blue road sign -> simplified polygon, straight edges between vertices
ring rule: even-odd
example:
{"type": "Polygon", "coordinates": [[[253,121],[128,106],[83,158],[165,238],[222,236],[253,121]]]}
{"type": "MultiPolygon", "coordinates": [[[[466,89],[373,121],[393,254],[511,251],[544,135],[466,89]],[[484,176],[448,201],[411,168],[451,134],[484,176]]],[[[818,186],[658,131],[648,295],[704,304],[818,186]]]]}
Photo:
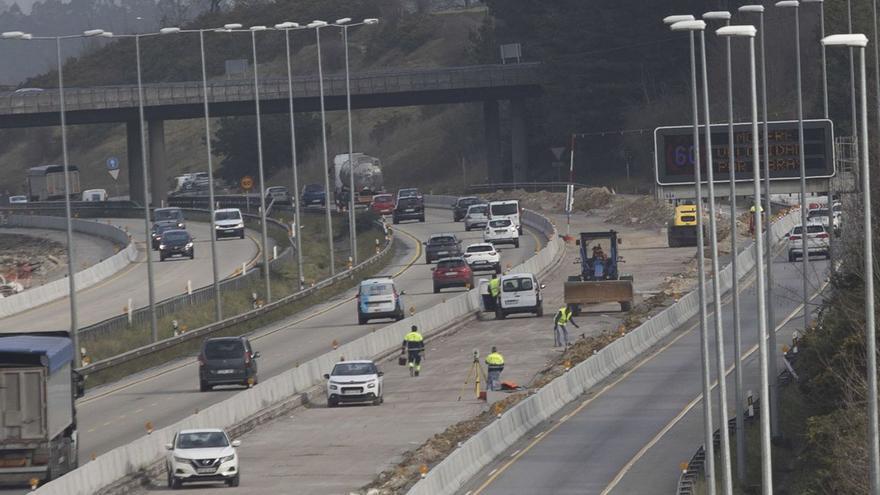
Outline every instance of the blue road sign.
{"type": "Polygon", "coordinates": [[[113,170],[118,170],[119,168],[119,160],[115,157],[111,157],[106,160],[107,169],[112,171],[113,170]]]}

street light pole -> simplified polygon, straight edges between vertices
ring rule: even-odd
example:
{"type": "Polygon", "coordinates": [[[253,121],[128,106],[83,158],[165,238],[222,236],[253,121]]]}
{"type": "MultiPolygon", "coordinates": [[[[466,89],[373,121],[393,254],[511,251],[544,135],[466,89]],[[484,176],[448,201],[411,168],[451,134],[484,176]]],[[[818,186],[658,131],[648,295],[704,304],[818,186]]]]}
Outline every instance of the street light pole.
{"type": "Polygon", "coordinates": [[[715,479],[713,425],[711,401],[710,368],[708,324],[705,289],[704,243],[702,205],[702,185],[700,156],[697,77],[694,30],[705,30],[705,22],[694,20],[693,16],[685,15],[666,16],[663,20],[674,31],[688,31],[690,41],[691,86],[693,129],[693,156],[695,179],[697,230],[698,290],[700,310],[701,360],[704,438],[706,487],[709,495],[715,495],[715,479]]]}
{"type": "Polygon", "coordinates": [[[320,29],[328,25],[326,21],[315,20],[307,26],[315,29],[319,83],[319,88],[321,119],[322,140],[323,150],[323,172],[325,188],[325,207],[329,254],[330,260],[330,276],[335,275],[335,253],[333,239],[333,232],[329,200],[330,196],[329,179],[328,146],[327,148],[326,121],[324,94],[324,86],[320,40],[320,29]]]}
{"type": "MultiPolygon", "coordinates": [[[[826,52],[825,44],[821,44],[821,51],[822,74],[823,88],[823,114],[825,119],[829,119],[828,94],[827,75],[826,52]]],[[[820,12],[820,33],[821,39],[825,39],[825,27],[824,4],[824,0],[801,0],[805,3],[818,3],[820,12]]],[[[850,32],[851,30],[851,13],[850,15],[850,32]]],[[[848,0],[848,10],[850,9],[848,0]]]]}
{"type": "Polygon", "coordinates": [[[876,337],[874,306],[874,282],[871,210],[871,197],[868,140],[867,89],[865,55],[865,50],[868,40],[864,34],[829,35],[822,40],[822,45],[847,46],[851,49],[855,48],[859,49],[860,74],[860,93],[861,101],[860,144],[862,173],[861,178],[863,190],[863,254],[865,286],[865,319],[868,396],[868,439],[870,486],[870,494],[880,493],[880,445],[878,429],[878,403],[877,380],[876,337]]]}
{"type": "Polygon", "coordinates": [[[304,286],[303,263],[301,234],[302,230],[300,211],[301,207],[299,197],[298,164],[296,145],[294,109],[294,97],[292,81],[292,66],[290,36],[290,30],[300,27],[298,23],[290,22],[284,22],[275,26],[276,29],[283,30],[285,34],[285,40],[289,101],[289,120],[291,144],[291,158],[293,181],[294,229],[293,231],[296,251],[297,269],[297,275],[299,282],[299,289],[302,290],[304,286]]]}
{"type": "Polygon", "coordinates": [[[254,64],[254,80],[255,108],[257,135],[258,159],[258,169],[260,196],[262,256],[265,283],[266,303],[271,302],[272,298],[271,293],[271,287],[267,231],[267,216],[265,200],[266,190],[264,176],[264,167],[261,124],[261,113],[258,68],[258,62],[256,46],[256,32],[268,29],[264,26],[251,26],[250,30],[252,41],[252,53],[254,64]]]}
{"type": "Polygon", "coordinates": [[[344,49],[346,88],[347,119],[348,129],[348,134],[349,188],[349,228],[351,257],[352,263],[356,265],[358,262],[355,217],[355,182],[354,178],[355,172],[355,162],[353,156],[353,138],[351,104],[350,77],[349,48],[348,39],[348,23],[352,21],[349,17],[336,20],[335,25],[340,26],[342,30],[344,49]]]}

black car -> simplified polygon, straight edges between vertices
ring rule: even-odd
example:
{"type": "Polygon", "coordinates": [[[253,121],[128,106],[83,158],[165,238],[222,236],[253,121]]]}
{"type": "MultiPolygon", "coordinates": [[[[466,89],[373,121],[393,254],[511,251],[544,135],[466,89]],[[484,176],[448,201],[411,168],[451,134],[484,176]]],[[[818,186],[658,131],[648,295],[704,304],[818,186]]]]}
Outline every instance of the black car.
{"type": "Polygon", "coordinates": [[[425,222],[425,212],[423,203],[417,197],[406,197],[397,199],[392,215],[392,220],[394,224],[398,224],[402,220],[417,220],[420,222],[425,222]]]}
{"type": "Polygon", "coordinates": [[[176,221],[160,221],[154,223],[151,230],[151,246],[153,250],[159,250],[164,233],[170,230],[175,230],[179,229],[176,221]]]}
{"type": "Polygon", "coordinates": [[[241,385],[246,387],[257,384],[258,380],[257,369],[257,360],[260,356],[259,352],[254,352],[249,340],[245,337],[219,337],[207,339],[203,342],[198,358],[200,391],[207,391],[218,385],[241,385]]]}
{"type": "Polygon", "coordinates": [[[159,247],[159,256],[161,261],[174,256],[180,256],[194,258],[194,254],[193,239],[187,231],[176,229],[165,231],[162,235],[159,247]]]}
{"type": "Polygon", "coordinates": [[[484,203],[483,201],[476,197],[459,197],[456,202],[452,204],[453,214],[453,221],[456,222],[461,221],[467,213],[469,206],[484,203]]]}
{"type": "Polygon", "coordinates": [[[400,199],[410,197],[414,197],[420,200],[423,200],[423,197],[418,188],[403,188],[398,190],[397,199],[400,199]]]}
{"type": "Polygon", "coordinates": [[[186,226],[183,211],[177,207],[168,207],[166,208],[156,208],[153,212],[153,221],[156,223],[173,223],[177,228],[184,229],[186,226]]]}
{"type": "Polygon", "coordinates": [[[303,188],[300,198],[300,202],[303,207],[316,206],[324,207],[326,202],[326,194],[323,187],[319,184],[306,184],[303,188]]]}
{"type": "Polygon", "coordinates": [[[441,233],[439,234],[432,234],[428,241],[424,243],[425,249],[426,263],[430,264],[439,259],[454,257],[458,257],[462,255],[461,241],[453,233],[441,233]]]}

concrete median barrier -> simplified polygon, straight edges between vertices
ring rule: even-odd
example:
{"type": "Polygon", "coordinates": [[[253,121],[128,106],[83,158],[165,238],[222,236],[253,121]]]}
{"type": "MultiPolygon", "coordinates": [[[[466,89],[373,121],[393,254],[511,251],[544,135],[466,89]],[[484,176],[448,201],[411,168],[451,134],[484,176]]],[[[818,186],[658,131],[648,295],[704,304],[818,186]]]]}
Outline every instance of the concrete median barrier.
{"type": "MultiPolygon", "coordinates": [[[[500,418],[469,439],[433,468],[409,491],[409,495],[434,495],[453,494],[479,471],[540,423],[548,419],[562,408],[658,343],[664,337],[696,315],[700,309],[697,292],[691,292],[623,337],[613,342],[593,356],[574,367],[504,413],[500,418]]],[[[770,229],[771,241],[776,245],[799,220],[797,214],[789,214],[777,220],[770,229]]],[[[737,258],[739,277],[745,277],[755,266],[755,253],[753,244],[740,252],[737,258]]],[[[719,276],[722,292],[729,291],[732,281],[731,265],[727,265],[719,276]]],[[[706,294],[711,294],[711,283],[706,294]]]]}
{"type": "MultiPolygon", "coordinates": [[[[137,247],[126,232],[112,225],[91,221],[73,219],[72,224],[73,230],[79,233],[104,238],[124,247],[116,254],[90,267],[75,274],[76,290],[82,290],[92,286],[116,273],[137,259],[137,247]]],[[[0,299],[0,318],[8,316],[34,308],[69,295],[69,282],[66,278],[54,281],[39,287],[26,290],[18,294],[0,299]]],[[[10,215],[6,220],[5,225],[11,227],[63,230],[67,228],[65,219],[57,217],[25,215],[10,215]]]]}
{"type": "MultiPolygon", "coordinates": [[[[233,428],[250,421],[261,411],[308,391],[324,381],[323,376],[339,359],[371,359],[397,349],[411,325],[416,324],[428,338],[453,323],[474,314],[481,307],[477,289],[473,289],[403,320],[381,328],[365,336],[343,345],[331,352],[318,357],[266,380],[254,387],[198,412],[183,420],[105,453],[64,476],[41,487],[33,493],[44,495],[82,495],[98,493],[104,488],[125,478],[156,466],[165,455],[164,444],[170,441],[175,431],[186,428],[222,427],[233,428]]],[[[544,217],[526,210],[522,219],[526,225],[537,230],[547,237],[548,243],[534,256],[512,270],[538,273],[554,264],[564,248],[553,224],[544,217]]],[[[442,198],[428,196],[425,203],[448,208],[453,199],[441,204],[442,198]]]]}

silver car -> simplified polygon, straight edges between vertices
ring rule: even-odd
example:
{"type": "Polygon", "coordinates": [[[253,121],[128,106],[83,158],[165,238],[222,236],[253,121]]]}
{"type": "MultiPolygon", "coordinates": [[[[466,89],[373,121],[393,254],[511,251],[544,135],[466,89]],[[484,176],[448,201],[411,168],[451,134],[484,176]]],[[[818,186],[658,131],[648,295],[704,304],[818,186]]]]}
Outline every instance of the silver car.
{"type": "Polygon", "coordinates": [[[489,213],[487,204],[470,205],[464,218],[465,230],[469,231],[476,228],[482,228],[486,226],[489,219],[488,215],[489,213]]]}

